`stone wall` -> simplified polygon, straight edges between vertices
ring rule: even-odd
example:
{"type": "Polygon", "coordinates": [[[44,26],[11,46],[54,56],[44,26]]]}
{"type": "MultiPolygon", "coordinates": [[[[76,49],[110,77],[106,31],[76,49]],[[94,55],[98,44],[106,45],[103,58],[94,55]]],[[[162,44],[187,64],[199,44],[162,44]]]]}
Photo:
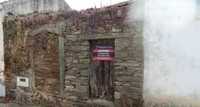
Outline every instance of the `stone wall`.
{"type": "Polygon", "coordinates": [[[40,14],[36,13],[26,16],[7,16],[4,21],[4,29],[5,63],[6,67],[5,68],[6,77],[7,97],[23,104],[28,102],[29,104],[35,103],[44,104],[41,102],[49,102],[48,103],[47,107],[53,106],[53,107],[57,106],[82,107],[98,106],[107,107],[141,107],[143,96],[142,97],[143,84],[143,52],[142,37],[139,31],[134,28],[134,26],[130,26],[127,18],[128,10],[130,5],[129,2],[124,2],[116,5],[98,9],[90,9],[78,12],[76,11],[46,13],[40,14]],[[98,99],[91,99],[89,96],[89,74],[91,69],[90,48],[90,42],[94,40],[114,40],[115,53],[113,74],[114,94],[114,101],[108,101],[100,98],[98,99]],[[62,70],[58,69],[62,64],[57,62],[59,58],[58,54],[63,51],[58,50],[58,38],[64,39],[64,58],[65,68],[64,75],[58,76],[59,72],[62,73],[62,70]],[[25,88],[16,86],[16,82],[15,80],[16,76],[24,76],[30,79],[31,87],[25,88]],[[64,77],[64,83],[62,84],[62,78],[64,77]],[[35,100],[37,99],[45,99],[41,101],[35,100]],[[22,99],[29,99],[27,102],[22,99]],[[29,40],[33,42],[28,43],[29,40]],[[32,54],[36,52],[39,54],[32,54]],[[62,89],[61,85],[65,87],[62,89]],[[58,89],[60,92],[55,91],[58,89]],[[19,67],[19,70],[15,69],[19,67]]]}
{"type": "MultiPolygon", "coordinates": [[[[71,10],[71,9],[67,3],[63,0],[7,0],[9,1],[1,2],[0,5],[0,42],[1,40],[0,45],[1,49],[3,49],[3,31],[2,24],[4,16],[9,15],[7,14],[22,15],[30,14],[34,12],[42,12],[57,11],[62,10],[66,11],[71,10]]],[[[3,65],[3,50],[0,50],[0,63],[2,63],[0,67],[0,70],[4,70],[2,69],[3,65]]]]}
{"type": "Polygon", "coordinates": [[[0,85],[0,96],[5,96],[5,88],[3,83],[4,79],[3,75],[4,67],[4,60],[3,56],[4,52],[3,47],[3,31],[2,24],[4,16],[9,14],[20,15],[30,14],[34,12],[40,12],[57,11],[62,10],[66,11],[71,10],[67,3],[63,0],[7,0],[9,1],[1,2],[0,5],[0,42],[0,72],[1,70],[0,76],[0,80],[2,81],[0,85]]]}

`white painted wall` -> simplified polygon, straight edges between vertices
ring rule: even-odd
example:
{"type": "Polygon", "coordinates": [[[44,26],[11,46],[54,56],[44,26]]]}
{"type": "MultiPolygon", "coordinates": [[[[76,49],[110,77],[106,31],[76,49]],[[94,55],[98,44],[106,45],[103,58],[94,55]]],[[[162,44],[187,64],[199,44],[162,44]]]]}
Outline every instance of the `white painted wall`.
{"type": "Polygon", "coordinates": [[[42,12],[52,11],[65,10],[69,10],[70,8],[68,4],[63,0],[10,0],[2,3],[1,4],[3,8],[4,13],[11,12],[15,14],[24,14],[31,13],[35,11],[42,12]]]}
{"type": "Polygon", "coordinates": [[[4,67],[4,59],[3,56],[4,55],[3,51],[4,53],[3,48],[3,24],[2,26],[3,18],[3,13],[4,12],[0,11],[0,82],[1,80],[0,85],[0,96],[5,96],[5,87],[3,83],[4,79],[3,73],[4,67]]]}
{"type": "Polygon", "coordinates": [[[143,32],[144,40],[145,63],[144,80],[144,96],[158,97],[162,97],[179,98],[190,98],[195,100],[200,99],[200,37],[200,21],[197,17],[197,0],[146,0],[143,2],[138,3],[135,9],[140,9],[135,12],[135,10],[131,12],[131,15],[136,15],[139,19],[144,21],[144,34],[143,32]],[[141,14],[135,14],[139,12],[141,14]]]}

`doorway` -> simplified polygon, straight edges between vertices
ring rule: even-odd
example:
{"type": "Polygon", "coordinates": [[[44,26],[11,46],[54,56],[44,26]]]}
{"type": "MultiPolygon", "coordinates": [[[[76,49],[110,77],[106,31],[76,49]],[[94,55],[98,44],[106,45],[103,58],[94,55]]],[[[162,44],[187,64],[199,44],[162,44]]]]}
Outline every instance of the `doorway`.
{"type": "Polygon", "coordinates": [[[89,83],[89,97],[93,99],[102,99],[112,101],[114,100],[114,92],[113,79],[113,75],[114,69],[113,71],[114,51],[114,39],[107,39],[105,40],[91,40],[90,43],[90,64],[89,83]]]}

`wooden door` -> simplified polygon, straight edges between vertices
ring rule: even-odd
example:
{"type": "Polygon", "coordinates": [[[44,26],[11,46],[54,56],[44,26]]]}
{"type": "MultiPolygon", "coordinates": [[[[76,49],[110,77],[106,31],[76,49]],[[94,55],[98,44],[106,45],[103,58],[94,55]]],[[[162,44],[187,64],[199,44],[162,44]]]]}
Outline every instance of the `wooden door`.
{"type": "Polygon", "coordinates": [[[103,99],[111,101],[113,100],[114,89],[113,84],[113,61],[103,60],[93,60],[93,51],[97,46],[110,47],[114,48],[114,40],[92,40],[94,41],[90,41],[90,53],[91,61],[90,65],[89,82],[89,94],[90,98],[95,99],[103,99]]]}

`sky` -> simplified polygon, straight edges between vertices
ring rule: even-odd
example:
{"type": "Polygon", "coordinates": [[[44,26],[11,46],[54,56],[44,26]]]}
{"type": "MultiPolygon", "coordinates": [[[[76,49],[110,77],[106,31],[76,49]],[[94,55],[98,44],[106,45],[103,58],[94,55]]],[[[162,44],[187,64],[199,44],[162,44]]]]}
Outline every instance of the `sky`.
{"type": "MultiPolygon", "coordinates": [[[[101,7],[117,3],[124,1],[128,1],[126,0],[65,0],[70,6],[72,9],[79,10],[90,8],[95,7],[101,7]]],[[[5,1],[7,0],[0,0],[0,2],[5,1]]]]}

